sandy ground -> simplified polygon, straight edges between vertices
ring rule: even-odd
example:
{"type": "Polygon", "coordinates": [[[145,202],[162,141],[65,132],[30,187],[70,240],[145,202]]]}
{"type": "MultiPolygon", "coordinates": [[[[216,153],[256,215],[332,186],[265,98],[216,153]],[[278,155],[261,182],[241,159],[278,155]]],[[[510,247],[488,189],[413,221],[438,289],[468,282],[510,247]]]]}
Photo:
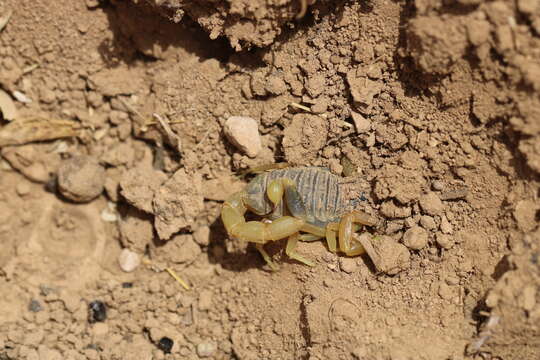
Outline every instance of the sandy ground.
{"type": "Polygon", "coordinates": [[[540,354],[540,9],[537,0],[497,1],[469,0],[354,1],[322,0],[87,1],[0,0],[0,106],[4,114],[0,132],[0,359],[365,359],[536,359],[540,354]],[[237,173],[254,166],[279,162],[327,167],[339,177],[356,207],[376,217],[379,224],[365,230],[372,233],[370,254],[351,258],[329,252],[324,241],[301,243],[297,251],[316,263],[312,268],[286,258],[283,241],[266,246],[280,269],[272,273],[254,247],[229,238],[219,218],[224,199],[247,184],[237,173]],[[249,157],[223,133],[230,116],[247,116],[255,119],[262,149],[249,157]],[[190,285],[188,291],[165,270],[170,269],[190,285]]]}

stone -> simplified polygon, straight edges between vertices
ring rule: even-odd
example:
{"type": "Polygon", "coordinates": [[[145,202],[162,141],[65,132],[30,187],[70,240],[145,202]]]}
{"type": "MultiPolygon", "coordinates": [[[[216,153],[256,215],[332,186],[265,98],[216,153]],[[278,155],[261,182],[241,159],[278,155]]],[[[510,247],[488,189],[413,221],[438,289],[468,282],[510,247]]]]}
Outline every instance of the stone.
{"type": "Polygon", "coordinates": [[[436,241],[439,246],[444,249],[448,249],[447,250],[452,248],[454,244],[452,237],[446,234],[441,233],[437,233],[436,236],[436,241]]]}
{"type": "Polygon", "coordinates": [[[129,250],[130,249],[124,248],[121,252],[118,258],[118,262],[121,269],[125,272],[131,272],[135,270],[140,264],[141,262],[140,258],[138,254],[129,250]]]}
{"type": "Polygon", "coordinates": [[[441,200],[437,195],[437,194],[433,192],[429,192],[429,193],[422,195],[419,200],[420,207],[422,208],[423,212],[429,215],[440,215],[444,209],[444,205],[441,200]]]}
{"type": "Polygon", "coordinates": [[[433,217],[425,215],[420,218],[420,222],[421,226],[427,230],[434,230],[437,226],[437,225],[433,217]]]}
{"type": "Polygon", "coordinates": [[[356,272],[358,268],[357,262],[356,259],[352,258],[344,257],[340,257],[339,264],[342,271],[349,274],[356,272]]]}
{"type": "Polygon", "coordinates": [[[215,344],[211,342],[203,342],[198,344],[196,349],[198,357],[210,357],[213,355],[217,348],[216,344],[215,344]]]}
{"type": "Polygon", "coordinates": [[[4,91],[0,89],[0,109],[4,118],[5,119],[9,121],[16,119],[18,116],[18,112],[14,102],[9,94],[4,91]]]}
{"type": "Polygon", "coordinates": [[[262,144],[258,128],[258,122],[252,118],[240,116],[233,116],[228,118],[224,126],[224,132],[228,139],[241,151],[250,157],[256,157],[258,153],[262,150],[262,144]]]}
{"type": "Polygon", "coordinates": [[[356,238],[363,246],[375,266],[376,271],[390,275],[395,275],[404,270],[408,269],[410,266],[410,254],[407,248],[402,244],[396,242],[395,240],[388,236],[380,236],[374,237],[368,233],[364,233],[356,238]]]}
{"type": "Polygon", "coordinates": [[[452,226],[445,215],[444,214],[441,218],[440,230],[445,234],[452,234],[453,232],[453,228],[452,226]]]}
{"type": "Polygon", "coordinates": [[[368,132],[371,128],[371,122],[362,115],[359,113],[352,111],[351,114],[355,127],[357,133],[362,134],[368,132]]]}
{"type": "Polygon", "coordinates": [[[58,188],[61,194],[68,199],[77,202],[88,202],[100,195],[103,191],[105,182],[105,169],[99,164],[95,158],[83,155],[77,155],[63,162],[58,171],[58,188]]]}
{"type": "Polygon", "coordinates": [[[207,226],[199,226],[201,227],[197,228],[193,234],[193,239],[194,237],[195,242],[201,246],[208,246],[210,242],[210,228],[207,226]]]}
{"type": "Polygon", "coordinates": [[[516,221],[519,229],[524,232],[529,232],[534,230],[538,224],[536,220],[536,214],[540,207],[534,201],[530,200],[519,200],[516,205],[513,214],[516,221]]]}
{"type": "Polygon", "coordinates": [[[419,226],[414,226],[406,231],[403,236],[403,244],[412,250],[420,250],[427,246],[428,240],[428,234],[426,230],[419,226]]]}

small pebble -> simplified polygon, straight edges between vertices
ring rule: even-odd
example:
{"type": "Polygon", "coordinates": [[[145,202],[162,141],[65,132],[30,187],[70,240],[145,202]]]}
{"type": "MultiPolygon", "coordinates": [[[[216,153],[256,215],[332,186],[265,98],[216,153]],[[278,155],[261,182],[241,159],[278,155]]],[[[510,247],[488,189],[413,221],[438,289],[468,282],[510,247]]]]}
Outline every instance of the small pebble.
{"type": "Polygon", "coordinates": [[[16,191],[19,196],[24,196],[30,193],[30,185],[26,182],[23,181],[23,182],[18,183],[16,187],[16,191]]]}
{"type": "Polygon", "coordinates": [[[122,288],[131,288],[133,287],[133,283],[131,282],[123,282],[122,284],[122,288]]]}
{"type": "Polygon", "coordinates": [[[450,234],[453,232],[453,228],[449,221],[448,221],[447,217],[443,215],[441,218],[440,230],[445,234],[450,234]]]}
{"type": "Polygon", "coordinates": [[[0,89],[0,109],[4,119],[5,119],[9,121],[13,120],[18,117],[18,113],[16,107],[10,95],[4,91],[0,89]]]}
{"type": "Polygon", "coordinates": [[[88,305],[89,309],[89,321],[90,323],[101,322],[105,321],[107,317],[107,310],[106,305],[102,302],[98,300],[94,301],[93,301],[88,305]]]}
{"type": "Polygon", "coordinates": [[[441,214],[444,208],[444,205],[436,193],[431,192],[421,196],[419,202],[420,206],[424,212],[429,215],[437,215],[441,214]]]}
{"type": "Polygon", "coordinates": [[[201,357],[209,357],[213,355],[213,354],[216,350],[216,346],[214,343],[208,342],[206,343],[199,343],[197,346],[197,354],[201,357]]]}
{"type": "Polygon", "coordinates": [[[350,274],[356,272],[357,268],[358,270],[358,266],[356,261],[357,260],[353,258],[341,257],[339,261],[340,267],[340,269],[346,273],[350,274]]]}
{"type": "Polygon", "coordinates": [[[461,189],[457,189],[441,193],[441,196],[440,196],[442,200],[453,200],[464,199],[467,197],[468,193],[468,189],[466,188],[459,188],[461,189]]]}
{"type": "Polygon", "coordinates": [[[444,185],[442,181],[436,180],[432,182],[432,189],[436,191],[440,191],[444,189],[444,185]]]}
{"type": "Polygon", "coordinates": [[[207,226],[199,226],[201,227],[197,228],[193,234],[193,237],[196,243],[202,246],[208,246],[210,242],[210,228],[207,226]]]}
{"type": "Polygon", "coordinates": [[[29,304],[28,309],[29,311],[34,312],[38,312],[42,310],[42,307],[39,301],[35,299],[32,299],[29,304]]]}
{"type": "Polygon", "coordinates": [[[321,114],[327,111],[328,107],[328,103],[327,100],[317,100],[317,102],[311,106],[311,111],[316,114],[321,114]]]}
{"type": "Polygon", "coordinates": [[[250,157],[256,157],[259,152],[261,151],[262,147],[261,139],[259,134],[257,121],[249,117],[233,116],[228,118],[224,126],[224,132],[228,139],[240,150],[250,157]]]}
{"type": "Polygon", "coordinates": [[[453,247],[454,243],[452,237],[446,234],[441,233],[437,233],[436,236],[436,241],[439,246],[444,249],[450,249],[453,247]]]}
{"type": "Polygon", "coordinates": [[[135,270],[140,264],[141,262],[140,258],[138,254],[126,248],[121,251],[121,252],[118,258],[118,262],[121,269],[125,272],[131,272],[135,270]]]}
{"type": "Polygon", "coordinates": [[[405,232],[403,239],[403,244],[410,249],[415,250],[421,250],[427,245],[428,241],[428,234],[426,230],[419,226],[414,226],[405,232]]]}
{"type": "Polygon", "coordinates": [[[159,341],[157,345],[159,349],[163,351],[164,353],[169,354],[173,348],[174,342],[173,340],[167,337],[162,337],[159,341]]]}
{"type": "Polygon", "coordinates": [[[287,86],[284,80],[279,77],[272,75],[270,75],[267,79],[265,88],[268,93],[275,95],[280,95],[287,91],[287,86]]]}
{"type": "Polygon", "coordinates": [[[32,99],[31,99],[26,95],[23,93],[19,91],[15,90],[14,92],[13,90],[13,97],[18,101],[22,103],[27,104],[32,103],[32,99]]]}
{"type": "Polygon", "coordinates": [[[422,227],[428,230],[434,230],[437,226],[437,225],[433,217],[425,215],[420,218],[420,223],[422,227]]]}
{"type": "Polygon", "coordinates": [[[103,192],[105,180],[105,169],[94,158],[87,156],[76,156],[65,161],[60,167],[58,171],[58,188],[61,194],[71,201],[78,202],[87,202],[97,197],[103,192]]]}
{"type": "Polygon", "coordinates": [[[362,134],[368,132],[371,128],[371,122],[362,115],[361,114],[356,112],[352,112],[352,118],[355,125],[356,132],[360,134],[362,134]]]}

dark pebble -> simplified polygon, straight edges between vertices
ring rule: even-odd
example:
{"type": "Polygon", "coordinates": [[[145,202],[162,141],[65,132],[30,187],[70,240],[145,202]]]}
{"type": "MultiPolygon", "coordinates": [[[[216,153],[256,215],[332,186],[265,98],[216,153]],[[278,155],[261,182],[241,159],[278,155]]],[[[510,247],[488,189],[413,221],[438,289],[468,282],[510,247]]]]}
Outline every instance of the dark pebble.
{"type": "Polygon", "coordinates": [[[32,299],[29,304],[28,309],[29,311],[34,312],[38,312],[42,310],[42,307],[39,301],[34,299],[32,299]]]}
{"type": "Polygon", "coordinates": [[[91,323],[98,322],[102,322],[106,320],[107,316],[107,310],[106,305],[102,302],[98,300],[90,302],[89,305],[89,322],[91,323]]]}
{"type": "Polygon", "coordinates": [[[125,282],[123,283],[122,284],[122,288],[131,288],[133,287],[133,283],[131,282],[125,282]]]}
{"type": "Polygon", "coordinates": [[[157,345],[159,349],[163,351],[164,353],[169,354],[171,351],[174,344],[174,341],[171,339],[167,337],[164,337],[160,339],[157,345]]]}

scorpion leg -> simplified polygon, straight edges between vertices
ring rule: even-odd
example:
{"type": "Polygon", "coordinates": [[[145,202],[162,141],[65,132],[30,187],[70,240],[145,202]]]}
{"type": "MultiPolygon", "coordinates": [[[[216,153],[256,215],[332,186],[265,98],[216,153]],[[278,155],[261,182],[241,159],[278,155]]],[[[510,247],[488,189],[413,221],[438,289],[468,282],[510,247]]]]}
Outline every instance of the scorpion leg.
{"type": "Polygon", "coordinates": [[[300,233],[296,233],[296,234],[291,235],[288,239],[286,247],[286,254],[290,257],[288,258],[294,259],[306,265],[310,266],[314,266],[314,263],[309,260],[308,260],[299,254],[295,251],[297,246],[298,241],[300,237],[300,233]]]}
{"type": "Polygon", "coordinates": [[[305,242],[311,242],[319,240],[323,238],[323,236],[319,236],[314,234],[307,233],[305,234],[300,234],[300,236],[299,240],[305,242]]]}
{"type": "Polygon", "coordinates": [[[328,246],[330,252],[336,253],[337,251],[337,240],[336,235],[339,230],[339,224],[337,223],[329,223],[326,227],[326,238],[328,246]]]}
{"type": "Polygon", "coordinates": [[[364,212],[354,210],[342,216],[339,226],[339,247],[342,252],[349,256],[359,255],[366,252],[363,247],[358,241],[354,241],[352,236],[355,229],[354,225],[358,224],[371,226],[376,224],[373,218],[364,212]]]}
{"type": "Polygon", "coordinates": [[[273,271],[277,271],[279,268],[271,259],[271,258],[266,251],[263,246],[264,245],[259,243],[255,245],[257,246],[256,247],[259,252],[260,253],[267,264],[273,271]]]}

